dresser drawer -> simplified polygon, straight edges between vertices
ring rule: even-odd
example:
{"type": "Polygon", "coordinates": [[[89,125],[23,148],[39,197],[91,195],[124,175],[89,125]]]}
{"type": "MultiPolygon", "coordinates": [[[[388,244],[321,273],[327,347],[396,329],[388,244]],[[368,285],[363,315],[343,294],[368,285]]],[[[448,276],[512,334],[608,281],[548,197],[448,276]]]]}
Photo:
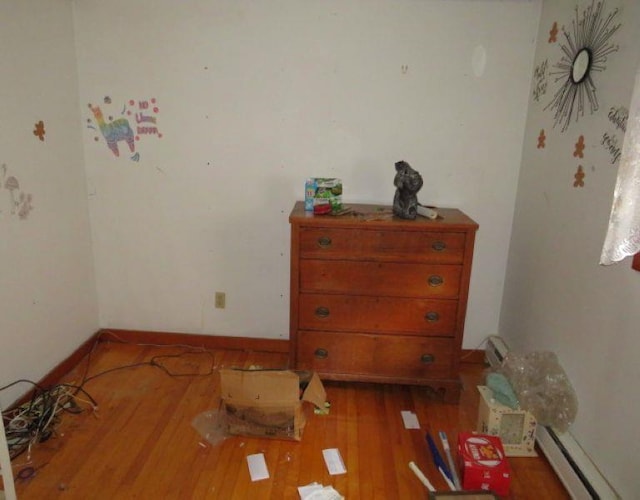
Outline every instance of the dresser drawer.
{"type": "Polygon", "coordinates": [[[353,295],[315,294],[304,293],[299,296],[299,328],[307,330],[358,331],[394,334],[404,334],[446,336],[454,336],[458,302],[454,300],[422,299],[353,295]]]}
{"type": "Polygon", "coordinates": [[[458,298],[461,266],[361,261],[330,261],[305,259],[300,262],[299,280],[300,292],[326,292],[347,294],[406,297],[458,298]]]}
{"type": "Polygon", "coordinates": [[[391,336],[367,334],[344,334],[337,332],[319,332],[299,331],[298,336],[298,349],[297,356],[299,369],[316,371],[321,374],[334,373],[369,375],[412,379],[419,378],[446,378],[452,376],[451,369],[452,357],[454,350],[453,341],[448,339],[404,336],[391,336]]]}
{"type": "Polygon", "coordinates": [[[301,227],[299,235],[299,245],[301,258],[344,258],[355,260],[363,258],[392,261],[396,260],[418,262],[449,263],[461,263],[464,257],[465,233],[426,232],[404,231],[388,231],[357,229],[323,228],[309,228],[301,227]]]}

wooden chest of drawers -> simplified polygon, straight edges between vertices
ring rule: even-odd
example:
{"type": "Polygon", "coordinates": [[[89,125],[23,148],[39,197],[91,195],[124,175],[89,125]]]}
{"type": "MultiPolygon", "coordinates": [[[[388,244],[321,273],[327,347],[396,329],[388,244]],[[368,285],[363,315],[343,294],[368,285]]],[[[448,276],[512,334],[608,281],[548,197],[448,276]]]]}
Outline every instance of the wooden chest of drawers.
{"type": "Polygon", "coordinates": [[[296,369],[314,370],[325,380],[365,381],[427,385],[442,392],[446,402],[457,402],[460,394],[459,366],[475,235],[478,225],[457,209],[439,209],[440,219],[431,220],[419,217],[415,220],[404,220],[393,216],[389,206],[351,204],[352,213],[339,216],[326,215],[316,216],[304,211],[304,203],[298,202],[291,213],[291,286],[290,325],[291,363],[296,369]]]}

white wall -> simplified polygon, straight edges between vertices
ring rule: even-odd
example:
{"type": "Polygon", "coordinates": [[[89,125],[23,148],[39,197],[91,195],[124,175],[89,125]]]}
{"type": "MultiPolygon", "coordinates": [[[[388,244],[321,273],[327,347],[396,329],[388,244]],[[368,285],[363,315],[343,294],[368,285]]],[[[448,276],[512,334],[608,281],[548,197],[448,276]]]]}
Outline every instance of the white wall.
{"type": "MultiPolygon", "coordinates": [[[[0,17],[3,21],[0,33],[0,65],[3,75],[0,95],[0,257],[0,387],[21,378],[37,381],[88,338],[98,327],[97,303],[92,260],[86,189],[79,123],[77,79],[71,8],[68,1],[1,0],[0,17]],[[17,207],[12,202],[20,200],[20,192],[31,196],[32,211],[24,203],[17,207]],[[3,187],[11,176],[18,180],[19,188],[12,192],[3,187]],[[34,135],[35,124],[42,120],[44,124],[44,141],[34,135]]],[[[5,407],[31,387],[23,384],[0,393],[0,407],[5,407]]]]}
{"type": "Polygon", "coordinates": [[[422,173],[426,183],[419,196],[422,203],[460,207],[480,223],[470,296],[465,347],[474,347],[497,330],[538,20],[541,2],[369,0],[273,1],[81,0],[74,3],[84,138],[101,326],[125,328],[287,339],[289,302],[289,212],[296,198],[301,200],[306,176],[342,177],[346,202],[392,203],[394,162],[404,158],[422,173]],[[107,147],[86,104],[98,105],[115,120],[124,117],[133,125],[140,100],[156,98],[157,113],[147,110],[162,135],[142,134],[132,153],[122,141],[117,158],[107,147]],[[227,293],[227,309],[213,309],[215,290],[227,293]]]}
{"type": "MultiPolygon", "coordinates": [[[[624,135],[608,118],[611,108],[629,107],[634,76],[640,60],[640,44],[637,36],[640,26],[640,6],[637,1],[607,1],[605,12],[621,7],[616,19],[623,24],[612,40],[620,49],[607,58],[605,71],[593,72],[599,108],[592,116],[587,99],[585,115],[563,132],[554,124],[552,111],[545,109],[558,87],[550,73],[560,56],[561,34],[556,43],[548,43],[549,34],[554,22],[569,27],[576,15],[574,3],[544,2],[535,61],[537,68],[548,60],[549,66],[542,81],[548,84],[546,94],[536,101],[531,94],[503,305],[500,331],[515,351],[552,350],[557,354],[578,395],[579,413],[572,432],[624,498],[636,498],[640,487],[637,465],[640,445],[637,423],[640,418],[640,391],[637,385],[640,373],[637,355],[640,349],[640,273],[631,270],[629,261],[607,268],[598,265],[610,212],[618,164],[611,162],[614,156],[602,145],[604,134],[615,137],[621,148],[624,135]],[[574,157],[575,145],[582,134],[585,141],[584,158],[574,157]],[[574,187],[575,175],[580,164],[585,172],[584,187],[574,187]],[[545,129],[546,148],[537,148],[540,129],[545,129]]],[[[592,2],[579,2],[579,15],[592,2]]]]}

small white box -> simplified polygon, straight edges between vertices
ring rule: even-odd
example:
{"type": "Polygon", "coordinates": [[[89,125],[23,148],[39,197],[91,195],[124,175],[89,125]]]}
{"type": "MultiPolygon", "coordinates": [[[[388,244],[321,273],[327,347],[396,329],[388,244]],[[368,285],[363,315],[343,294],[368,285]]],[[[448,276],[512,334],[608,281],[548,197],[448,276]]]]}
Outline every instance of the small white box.
{"type": "Polygon", "coordinates": [[[531,413],[525,410],[516,410],[502,404],[494,399],[491,389],[485,386],[478,386],[480,397],[478,416],[477,431],[484,434],[500,436],[506,456],[525,457],[536,457],[535,444],[536,419],[531,413]]]}

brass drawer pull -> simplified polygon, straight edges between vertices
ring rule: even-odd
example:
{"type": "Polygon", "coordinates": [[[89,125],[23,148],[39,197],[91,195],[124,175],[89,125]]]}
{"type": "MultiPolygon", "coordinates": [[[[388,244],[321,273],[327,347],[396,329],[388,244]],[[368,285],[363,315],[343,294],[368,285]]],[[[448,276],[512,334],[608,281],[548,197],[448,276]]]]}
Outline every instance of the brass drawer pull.
{"type": "Polygon", "coordinates": [[[433,287],[437,287],[443,285],[444,281],[443,277],[439,275],[430,275],[428,279],[428,284],[433,287]]]}
{"type": "Polygon", "coordinates": [[[428,322],[437,322],[440,318],[439,314],[438,313],[434,311],[431,311],[426,313],[425,318],[428,322]]]}
{"type": "Polygon", "coordinates": [[[319,348],[314,351],[314,356],[318,359],[326,359],[328,356],[328,352],[327,350],[322,348],[319,348]]]}
{"type": "Polygon", "coordinates": [[[431,364],[435,362],[435,356],[432,354],[423,354],[420,359],[423,364],[431,364]]]}
{"type": "Polygon", "coordinates": [[[438,240],[439,241],[435,241],[432,245],[432,249],[437,252],[440,252],[445,250],[447,246],[445,242],[438,240]]]}
{"type": "Polygon", "coordinates": [[[319,318],[327,318],[330,314],[329,308],[321,306],[318,306],[315,311],[315,315],[319,318]]]}
{"type": "Polygon", "coordinates": [[[328,248],[331,246],[332,242],[331,238],[327,236],[323,236],[319,238],[318,239],[318,245],[322,248],[328,248]]]}

